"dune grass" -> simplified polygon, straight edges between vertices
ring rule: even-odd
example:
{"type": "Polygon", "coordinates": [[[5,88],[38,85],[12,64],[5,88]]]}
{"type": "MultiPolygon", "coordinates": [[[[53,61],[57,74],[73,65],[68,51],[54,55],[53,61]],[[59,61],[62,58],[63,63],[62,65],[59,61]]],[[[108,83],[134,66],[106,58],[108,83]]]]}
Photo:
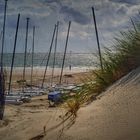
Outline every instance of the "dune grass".
{"type": "MultiPolygon", "coordinates": [[[[94,70],[90,73],[92,73],[88,79],[85,83],[83,87],[79,93],[77,94],[73,100],[79,101],[79,104],[81,104],[88,101],[92,96],[92,99],[96,99],[96,96],[100,94],[100,93],[104,91],[111,85],[119,79],[130,72],[132,70],[140,66],[140,24],[136,24],[135,27],[127,31],[121,32],[120,33],[117,37],[114,38],[114,44],[109,50],[107,46],[106,48],[105,46],[102,58],[103,64],[103,71],[100,69],[94,70]]],[[[73,106],[68,106],[72,109],[74,110],[76,109],[73,109],[77,107],[77,103],[74,108],[74,103],[73,106]]]]}

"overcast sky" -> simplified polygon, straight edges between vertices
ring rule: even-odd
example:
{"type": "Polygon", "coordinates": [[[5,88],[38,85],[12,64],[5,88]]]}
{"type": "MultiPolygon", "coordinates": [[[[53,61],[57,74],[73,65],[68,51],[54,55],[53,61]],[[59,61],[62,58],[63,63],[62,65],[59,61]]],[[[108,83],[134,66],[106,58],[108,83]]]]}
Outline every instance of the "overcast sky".
{"type": "MultiPolygon", "coordinates": [[[[25,44],[25,36],[26,18],[29,17],[30,19],[29,28],[29,32],[28,51],[31,47],[32,37],[32,29],[34,25],[36,26],[35,47],[35,52],[47,52],[49,48],[52,36],[54,25],[57,21],[60,21],[58,43],[58,50],[59,52],[64,50],[66,36],[68,25],[68,21],[71,20],[72,22],[71,26],[69,42],[68,47],[68,51],[79,52],[95,52],[96,48],[97,48],[96,39],[92,15],[91,7],[93,6],[95,7],[95,11],[101,46],[111,46],[113,36],[121,30],[124,30],[131,26],[130,21],[131,16],[134,20],[140,17],[139,13],[140,7],[140,0],[8,0],[7,14],[6,29],[6,35],[5,52],[12,52],[14,42],[14,38],[17,16],[19,12],[21,15],[19,33],[16,52],[23,52],[25,44]]],[[[0,31],[2,30],[3,18],[4,4],[4,0],[0,0],[0,31]]]]}

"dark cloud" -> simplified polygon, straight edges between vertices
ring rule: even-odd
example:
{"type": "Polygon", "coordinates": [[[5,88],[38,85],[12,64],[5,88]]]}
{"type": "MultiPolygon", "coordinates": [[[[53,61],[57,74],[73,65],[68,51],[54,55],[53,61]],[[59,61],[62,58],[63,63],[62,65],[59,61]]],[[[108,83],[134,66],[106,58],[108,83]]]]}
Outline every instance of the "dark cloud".
{"type": "Polygon", "coordinates": [[[57,0],[44,0],[44,2],[51,3],[56,2],[56,3],[60,1],[57,0]]]}
{"type": "MultiPolygon", "coordinates": [[[[74,49],[81,51],[81,46],[86,47],[86,42],[84,45],[85,40],[88,40],[89,46],[93,46],[94,42],[94,38],[96,39],[94,31],[94,26],[92,16],[91,6],[95,6],[95,12],[100,36],[104,35],[106,40],[111,39],[114,33],[118,32],[122,29],[127,29],[129,19],[131,16],[134,20],[138,16],[138,12],[140,5],[140,0],[21,0],[23,1],[17,0],[9,0],[8,3],[7,11],[6,30],[6,34],[9,44],[7,42],[7,46],[9,49],[12,41],[13,44],[13,39],[14,37],[17,19],[17,14],[21,12],[21,16],[19,34],[20,41],[19,42],[19,52],[24,44],[25,39],[26,17],[30,17],[29,30],[31,36],[32,34],[32,26],[34,25],[38,27],[36,37],[38,46],[40,46],[35,50],[39,51],[46,50],[46,46],[49,46],[52,34],[53,27],[57,20],[61,21],[60,22],[60,30],[59,28],[60,36],[60,46],[62,46],[65,38],[65,34],[67,30],[67,25],[66,23],[70,20],[73,22],[71,30],[71,42],[74,49]],[[78,45],[75,43],[77,41],[78,45]]],[[[0,24],[1,30],[3,23],[4,0],[0,0],[0,24]]]]}
{"type": "Polygon", "coordinates": [[[1,3],[0,1],[0,13],[3,13],[4,9],[4,3],[1,3]]]}
{"type": "MultiPolygon", "coordinates": [[[[16,28],[16,24],[17,18],[19,16],[15,15],[11,15],[13,16],[7,16],[6,27],[14,29],[16,28]]],[[[25,26],[22,20],[22,23],[21,20],[21,16],[20,19],[20,27],[24,28],[22,27],[26,28],[23,26],[25,26]]]]}
{"type": "Polygon", "coordinates": [[[135,5],[139,3],[140,1],[138,0],[111,0],[109,1],[115,2],[124,3],[132,5],[135,5]]]}
{"type": "Polygon", "coordinates": [[[90,19],[85,15],[78,11],[73,8],[71,8],[67,6],[62,6],[60,10],[60,12],[62,15],[63,13],[65,17],[64,18],[65,21],[67,21],[71,20],[83,25],[88,24],[90,21],[90,19]]]}
{"type": "Polygon", "coordinates": [[[128,9],[124,6],[120,6],[119,9],[118,8],[116,14],[121,15],[123,15],[127,13],[128,9]]]}
{"type": "Polygon", "coordinates": [[[80,24],[85,25],[89,23],[90,21],[90,19],[85,15],[80,12],[74,8],[73,8],[68,5],[64,5],[64,3],[60,0],[45,0],[43,1],[47,3],[51,5],[49,6],[54,8],[54,5],[51,3],[55,3],[56,4],[55,6],[55,10],[56,8],[59,9],[59,13],[64,15],[64,21],[66,22],[70,20],[74,21],[80,24]]]}
{"type": "MultiPolygon", "coordinates": [[[[15,29],[16,28],[18,15],[9,15],[7,16],[6,27],[9,27],[7,28],[15,29]]],[[[20,18],[19,28],[21,29],[25,29],[26,27],[26,18],[29,16],[21,15],[20,18]]],[[[33,26],[35,21],[32,19],[34,18],[30,18],[29,23],[29,28],[33,28],[31,27],[33,26]]]]}
{"type": "Polygon", "coordinates": [[[42,4],[43,3],[47,4],[45,3],[50,4],[51,4],[55,3],[59,5],[61,5],[61,1],[57,0],[42,0],[42,4]]]}

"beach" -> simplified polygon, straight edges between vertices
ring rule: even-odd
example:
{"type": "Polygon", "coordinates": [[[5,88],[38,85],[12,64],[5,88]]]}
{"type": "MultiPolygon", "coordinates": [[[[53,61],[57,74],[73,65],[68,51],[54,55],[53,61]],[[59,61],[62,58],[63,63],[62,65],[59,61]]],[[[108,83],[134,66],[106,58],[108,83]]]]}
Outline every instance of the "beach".
{"type": "Polygon", "coordinates": [[[140,1],[138,0],[61,0],[25,0],[21,1],[17,0],[1,0],[0,3],[0,45],[1,48],[0,53],[0,135],[0,140],[140,140],[140,20],[140,1]]]}
{"type": "MultiPolygon", "coordinates": [[[[92,67],[74,67],[70,70],[67,66],[66,68],[64,68],[63,74],[62,83],[69,84],[79,84],[87,77],[90,70],[92,70],[92,67]],[[68,75],[72,75],[72,77],[66,76],[68,75]]],[[[34,85],[38,86],[42,84],[43,77],[44,75],[45,67],[34,67],[33,72],[33,77],[32,75],[33,83],[34,85]]],[[[19,86],[17,82],[18,81],[23,79],[23,67],[17,67],[13,68],[12,80],[12,84],[11,84],[14,89],[16,88],[17,90],[19,87],[19,86]]],[[[54,73],[53,80],[53,84],[58,84],[60,79],[61,68],[55,68],[54,73]]],[[[50,67],[49,66],[46,72],[45,83],[49,85],[52,80],[52,68],[50,67]]],[[[30,84],[31,78],[31,67],[27,67],[25,71],[25,77],[26,81],[30,84]]],[[[10,68],[6,68],[6,86],[8,87],[9,82],[9,78],[10,68]]]]}
{"type": "Polygon", "coordinates": [[[140,76],[140,68],[134,70],[130,73],[118,81],[109,88],[99,96],[91,104],[83,106],[78,112],[78,117],[74,120],[70,126],[67,124],[70,124],[71,120],[64,121],[62,116],[65,116],[66,110],[61,106],[53,108],[48,107],[47,95],[42,96],[38,97],[34,97],[32,101],[28,103],[19,106],[7,105],[5,108],[5,116],[3,121],[1,121],[0,130],[0,139],[3,140],[55,140],[57,139],[62,140],[94,140],[92,139],[99,140],[140,140],[140,134],[139,132],[140,128],[140,120],[139,122],[140,112],[139,108],[140,104],[140,84],[139,80],[140,76]],[[45,135],[41,135],[45,133],[45,135]]]}
{"type": "MultiPolygon", "coordinates": [[[[43,96],[39,96],[33,97],[29,103],[24,103],[21,105],[10,105],[10,104],[5,106],[4,120],[0,122],[0,139],[3,140],[19,140],[17,139],[23,140],[27,140],[33,137],[37,134],[43,132],[43,129],[45,125],[46,130],[50,129],[54,126],[52,125],[58,125],[56,124],[61,123],[62,120],[60,116],[65,116],[65,115],[67,111],[63,105],[62,106],[54,107],[56,108],[49,107],[48,96],[46,95],[41,95],[43,96]]],[[[65,82],[68,81],[69,83],[78,84],[83,83],[85,78],[89,75],[89,73],[86,69],[79,71],[76,67],[74,71],[69,71],[68,69],[64,69],[64,73],[63,78],[64,78],[63,82],[66,84],[65,82]],[[65,75],[71,75],[71,77],[67,79],[66,79],[65,75]]],[[[21,68],[15,68],[13,72],[12,85],[12,89],[13,91],[20,88],[16,82],[18,79],[19,81],[21,77],[22,79],[22,72],[21,68]]],[[[37,68],[34,71],[34,77],[33,75],[34,84],[39,84],[40,80],[42,80],[42,76],[45,69],[41,69],[37,68]]],[[[49,82],[49,78],[51,78],[51,73],[52,69],[49,69],[46,74],[47,80],[44,82],[49,82]]],[[[30,81],[30,68],[26,69],[26,75],[27,81],[30,81]]],[[[9,71],[7,71],[7,86],[8,84],[9,71]]],[[[56,77],[59,72],[60,72],[60,68],[55,74],[56,77]]],[[[57,80],[54,82],[58,82],[57,80]]]]}

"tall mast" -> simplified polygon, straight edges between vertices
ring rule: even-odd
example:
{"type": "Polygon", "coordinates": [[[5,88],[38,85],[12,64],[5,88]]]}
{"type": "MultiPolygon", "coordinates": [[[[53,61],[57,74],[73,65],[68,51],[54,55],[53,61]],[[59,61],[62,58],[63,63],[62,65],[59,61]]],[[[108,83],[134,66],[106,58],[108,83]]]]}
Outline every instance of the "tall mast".
{"type": "Polygon", "coordinates": [[[14,46],[12,58],[11,68],[10,73],[9,83],[8,94],[10,94],[11,87],[11,83],[13,70],[14,61],[15,57],[15,53],[17,41],[18,30],[19,28],[20,14],[18,14],[17,24],[16,29],[15,37],[14,46]]]}
{"type": "Polygon", "coordinates": [[[69,70],[71,71],[72,68],[71,63],[71,59],[72,51],[70,51],[69,62],[69,70]]]}
{"type": "Polygon", "coordinates": [[[43,88],[45,79],[48,66],[50,57],[53,44],[55,33],[56,29],[56,25],[55,25],[52,38],[50,47],[47,61],[45,70],[42,83],[41,87],[43,88]]]}
{"type": "Polygon", "coordinates": [[[4,16],[3,28],[2,33],[2,46],[1,53],[1,57],[0,68],[1,66],[0,73],[0,120],[3,120],[5,105],[5,97],[4,93],[5,85],[5,81],[3,71],[3,52],[4,48],[5,34],[5,28],[6,16],[7,2],[9,0],[5,0],[5,3],[4,16]]]}
{"type": "Polygon", "coordinates": [[[4,31],[1,31],[0,36],[0,40],[1,40],[3,32],[4,31]]]}
{"type": "Polygon", "coordinates": [[[98,35],[98,31],[97,27],[95,14],[94,9],[94,7],[92,7],[93,18],[95,27],[96,36],[98,48],[98,50],[100,61],[101,70],[103,71],[103,69],[102,56],[100,46],[99,38],[98,35]]]}
{"type": "Polygon", "coordinates": [[[66,54],[68,41],[69,37],[70,28],[71,24],[71,21],[69,21],[69,23],[67,35],[66,41],[64,54],[63,59],[61,72],[59,84],[63,83],[62,82],[62,78],[64,66],[66,54]]]}
{"type": "MultiPolygon", "coordinates": [[[[26,65],[27,53],[27,49],[28,35],[28,30],[29,22],[29,18],[25,19],[27,20],[26,29],[26,35],[25,42],[25,46],[24,59],[24,63],[23,76],[23,82],[25,82],[25,73],[26,65]]],[[[24,92],[24,87],[23,90],[24,92]]]]}
{"type": "Polygon", "coordinates": [[[3,24],[2,37],[2,43],[1,56],[1,73],[3,70],[3,53],[4,49],[5,37],[5,27],[6,19],[7,5],[7,1],[9,0],[5,0],[5,4],[4,13],[4,19],[3,24]]]}
{"type": "Polygon", "coordinates": [[[51,83],[51,87],[53,83],[54,71],[56,59],[56,55],[57,45],[58,31],[59,26],[59,22],[57,22],[57,27],[56,32],[55,43],[54,54],[53,65],[52,72],[51,83]]]}
{"type": "Polygon", "coordinates": [[[34,58],[34,47],[35,35],[35,25],[33,28],[33,36],[32,49],[32,60],[31,73],[31,89],[32,87],[32,83],[33,79],[32,81],[33,74],[33,70],[34,58]]]}

